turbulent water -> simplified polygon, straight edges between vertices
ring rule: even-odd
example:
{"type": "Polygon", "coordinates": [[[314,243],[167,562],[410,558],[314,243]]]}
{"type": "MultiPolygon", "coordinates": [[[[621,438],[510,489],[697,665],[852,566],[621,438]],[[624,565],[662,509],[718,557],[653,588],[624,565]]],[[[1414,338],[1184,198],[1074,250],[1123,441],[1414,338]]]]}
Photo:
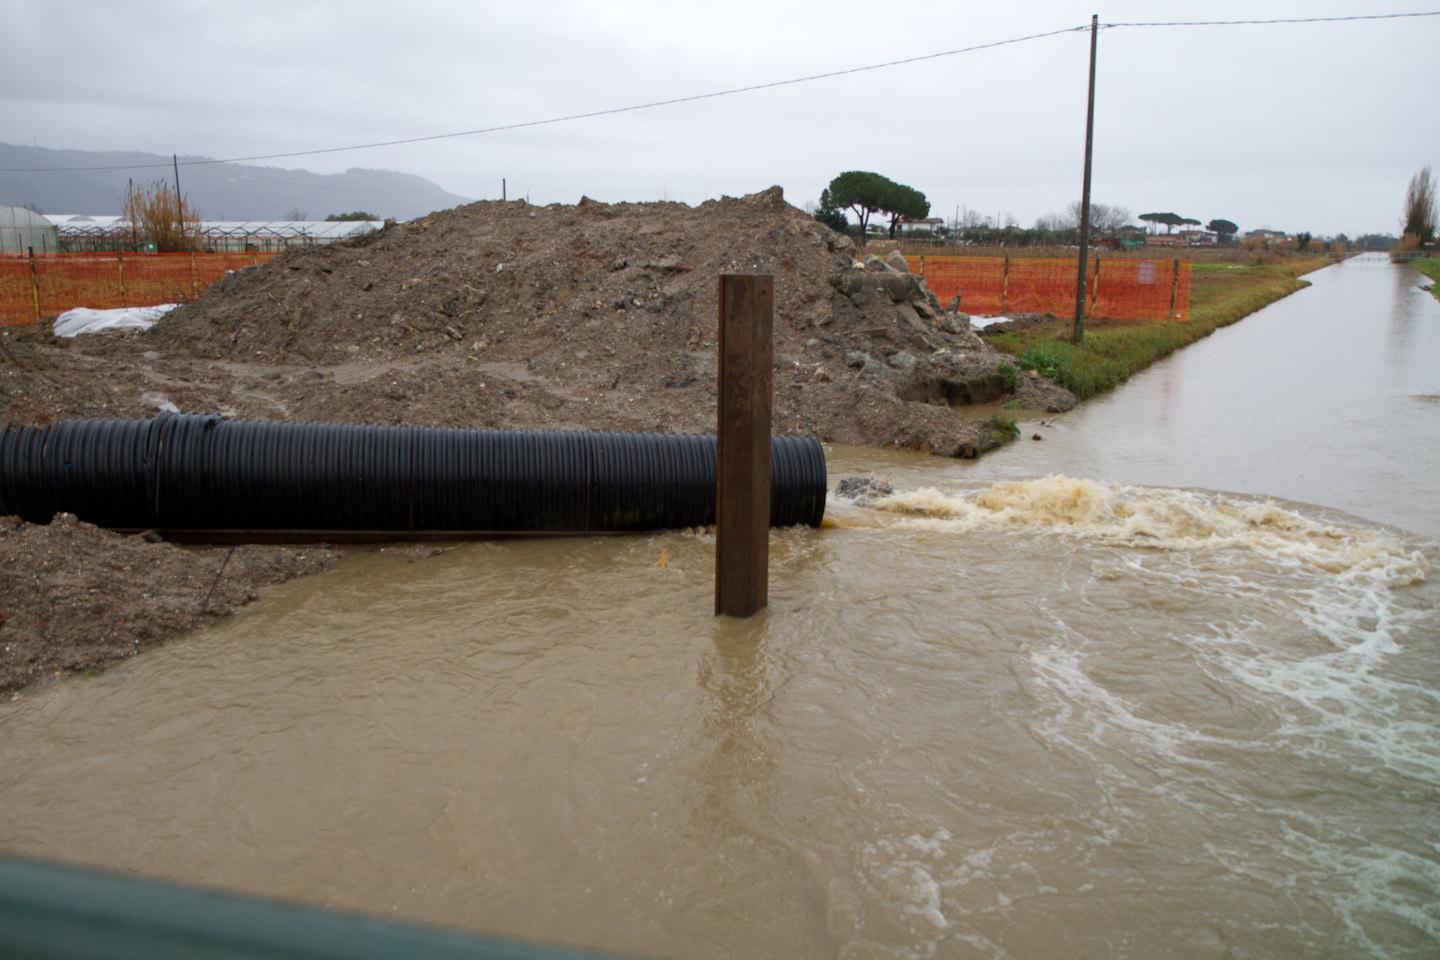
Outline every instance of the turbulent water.
{"type": "Polygon", "coordinates": [[[0,849],[307,902],[634,954],[683,957],[1436,957],[1440,945],[1440,544],[1336,510],[1252,496],[1054,476],[994,480],[957,463],[854,449],[830,449],[830,476],[883,475],[899,492],[864,506],[831,500],[825,527],[774,532],[769,608],[750,621],[713,617],[714,542],[710,532],[462,544],[420,563],[377,551],[356,553],[329,574],[276,587],[233,621],[91,679],[66,681],[0,706],[0,849]]]}

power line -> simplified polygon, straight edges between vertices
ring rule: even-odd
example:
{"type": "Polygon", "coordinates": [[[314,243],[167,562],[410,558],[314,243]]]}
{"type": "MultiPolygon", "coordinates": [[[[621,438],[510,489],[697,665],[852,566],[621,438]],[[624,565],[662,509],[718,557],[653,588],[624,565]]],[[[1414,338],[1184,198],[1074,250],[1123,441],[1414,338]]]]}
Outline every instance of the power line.
{"type": "MultiPolygon", "coordinates": [[[[1023,43],[1068,33],[1087,31],[1091,26],[1083,24],[1034,34],[934,53],[788,79],[756,84],[699,94],[530,121],[524,121],[462,131],[316,149],[221,159],[188,159],[183,165],[196,166],[284,159],[428,142],[524,129],[689,103],[873,71],[1023,43]]],[[[1103,28],[1137,28],[1235,26],[1373,21],[1440,16],[1440,11],[1345,16],[1235,20],[1102,23],[1103,28]]],[[[74,173],[148,169],[169,165],[142,164],[63,168],[5,168],[0,173],[74,173]]]]}
{"type": "Polygon", "coordinates": [[[1101,24],[1106,28],[1129,27],[1190,27],[1322,23],[1347,22],[1440,16],[1440,11],[1322,17],[1290,18],[1241,20],[1201,21],[1133,22],[1101,24]]]}
{"type": "MultiPolygon", "coordinates": [[[[946,51],[778,81],[750,85],[718,91],[537,120],[512,123],[470,130],[310,150],[222,159],[187,160],[185,165],[192,166],[282,159],[418,143],[516,130],[693,102],[855,74],[1011,45],[1087,29],[1087,24],[946,51]]],[[[166,166],[162,164],[58,168],[12,168],[3,172],[93,172],[166,166]]]]}

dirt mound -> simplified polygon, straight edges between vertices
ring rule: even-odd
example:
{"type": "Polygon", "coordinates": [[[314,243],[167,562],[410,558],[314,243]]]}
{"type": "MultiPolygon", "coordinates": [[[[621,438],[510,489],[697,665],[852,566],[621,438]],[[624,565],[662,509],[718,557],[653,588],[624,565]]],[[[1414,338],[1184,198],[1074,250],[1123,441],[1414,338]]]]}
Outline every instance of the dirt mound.
{"type": "Polygon", "coordinates": [[[216,282],[199,302],[176,309],[151,330],[58,340],[39,328],[8,335],[8,362],[0,363],[0,420],[23,425],[70,417],[150,416],[163,407],[243,418],[518,428],[711,432],[714,428],[718,275],[728,272],[769,272],[775,279],[773,431],[810,434],[832,442],[904,447],[970,457],[1003,441],[986,414],[966,418],[965,404],[1006,404],[1042,409],[1066,408],[1074,400],[1045,381],[999,379],[995,372],[1005,360],[974,335],[964,314],[944,313],[920,279],[873,257],[857,268],[851,242],[785,203],[778,187],[757,194],[690,207],[677,203],[551,205],[481,202],[395,226],[350,243],[294,251],[216,282]]]}
{"type": "Polygon", "coordinates": [[[189,549],[98,529],[62,513],[47,525],[26,524],[13,517],[0,517],[0,693],[7,693],[71,672],[85,671],[121,660],[181,634],[232,615],[237,607],[255,598],[257,586],[325,570],[340,554],[324,547],[258,547],[189,549]]]}
{"type": "MultiPolygon", "coordinates": [[[[776,278],[774,431],[813,433],[828,441],[917,447],[948,455],[971,455],[994,444],[988,423],[971,423],[948,405],[973,393],[944,386],[984,377],[1002,362],[954,315],[945,316],[923,284],[871,284],[886,268],[854,269],[852,243],[785,203],[778,187],[758,194],[703,203],[604,204],[584,199],[576,206],[481,202],[395,226],[351,244],[288,252],[264,267],[238,273],[212,286],[203,300],[175,311],[140,339],[159,354],[217,361],[247,382],[220,409],[241,416],[555,429],[714,430],[717,277],[726,272],[766,272],[776,278]]],[[[1034,398],[1036,406],[1054,407],[1053,398],[1034,398]]]]}

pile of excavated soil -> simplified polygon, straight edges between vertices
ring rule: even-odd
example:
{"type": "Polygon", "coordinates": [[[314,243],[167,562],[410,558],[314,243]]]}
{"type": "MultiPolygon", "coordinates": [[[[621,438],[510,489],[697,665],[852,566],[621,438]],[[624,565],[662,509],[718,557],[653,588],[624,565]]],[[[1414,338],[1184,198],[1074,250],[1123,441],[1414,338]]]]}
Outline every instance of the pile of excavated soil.
{"type": "MultiPolygon", "coordinates": [[[[898,446],[953,456],[974,456],[997,442],[987,417],[966,417],[964,403],[1004,404],[1012,398],[997,391],[992,372],[1005,360],[976,337],[964,315],[944,314],[922,282],[895,282],[878,261],[856,270],[851,243],[784,201],[776,187],[757,195],[690,206],[668,203],[534,207],[520,202],[479,202],[374,233],[354,243],[289,251],[264,266],[232,274],[143,334],[113,334],[58,341],[35,331],[9,340],[17,362],[0,367],[5,419],[22,424],[78,416],[149,416],[162,405],[245,418],[443,425],[504,428],[714,431],[718,276],[727,272],[767,272],[775,279],[773,431],[811,434],[830,442],[898,446]]],[[[1027,408],[1056,409],[1074,402],[1047,382],[1026,381],[1018,398],[1027,408]]]]}
{"type": "MultiPolygon", "coordinates": [[[[787,204],[778,188],[692,207],[674,203],[550,205],[484,201],[387,228],[354,242],[286,252],[267,264],[230,275],[144,333],[116,332],[59,340],[43,328],[12,328],[0,341],[0,424],[30,425],[77,417],[149,417],[164,407],[244,418],[528,429],[714,432],[719,277],[723,273],[770,273],[774,278],[773,431],[815,435],[828,442],[901,447],[950,456],[975,456],[1009,439],[991,420],[989,406],[1068,409],[1074,398],[1048,381],[997,373],[1005,359],[980,340],[963,314],[944,311],[920,278],[874,257],[857,266],[852,242],[787,204]]],[[[68,525],[57,533],[72,550],[61,563],[51,537],[12,519],[0,525],[0,546],[7,563],[27,572],[0,580],[0,690],[21,686],[55,669],[83,669],[214,618],[226,594],[201,614],[194,592],[222,561],[225,550],[193,551],[68,525]],[[134,573],[152,563],[195,568],[175,604],[162,603],[134,573]]],[[[307,570],[315,552],[272,550],[275,564],[226,570],[231,589],[249,594],[260,583],[307,570]]]]}

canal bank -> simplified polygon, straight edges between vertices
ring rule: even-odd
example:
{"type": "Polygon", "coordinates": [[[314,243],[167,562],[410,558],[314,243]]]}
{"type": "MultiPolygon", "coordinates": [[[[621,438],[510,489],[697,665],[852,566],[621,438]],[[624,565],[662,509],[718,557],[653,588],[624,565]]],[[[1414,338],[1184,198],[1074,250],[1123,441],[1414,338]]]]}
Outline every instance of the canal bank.
{"type": "Polygon", "coordinates": [[[1070,413],[1023,422],[1024,439],[967,470],[977,481],[1058,473],[1120,483],[1230,491],[1317,504],[1440,539],[1440,401],[1440,303],[1422,289],[1419,276],[1407,266],[1390,263],[1384,255],[1369,253],[1307,275],[1310,287],[1283,299],[1137,374],[1119,389],[1086,402],[1070,413]]]}

